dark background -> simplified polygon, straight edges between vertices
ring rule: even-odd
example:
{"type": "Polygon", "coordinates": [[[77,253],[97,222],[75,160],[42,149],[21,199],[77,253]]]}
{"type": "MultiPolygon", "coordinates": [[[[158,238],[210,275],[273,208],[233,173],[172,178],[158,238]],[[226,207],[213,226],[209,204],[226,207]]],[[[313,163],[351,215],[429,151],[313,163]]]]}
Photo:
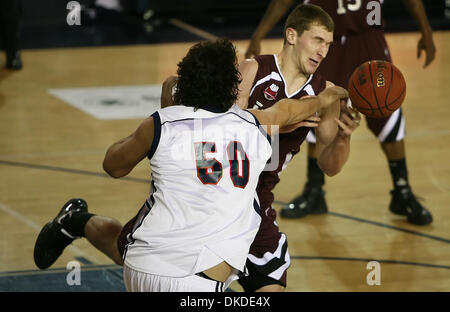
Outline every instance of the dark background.
{"type": "MultiPolygon", "coordinates": [[[[224,36],[235,40],[240,39],[249,39],[258,24],[271,0],[228,0],[224,1],[188,0],[122,0],[126,7],[122,13],[94,7],[94,0],[81,0],[77,1],[84,7],[81,18],[81,26],[68,26],[66,22],[68,0],[22,0],[23,8],[21,24],[21,45],[23,49],[87,46],[142,44],[183,41],[193,41],[203,39],[179,29],[169,22],[171,18],[176,18],[217,36],[224,36]],[[95,12],[95,18],[89,14],[95,12]]],[[[385,0],[383,11],[387,32],[417,31],[417,26],[400,0],[385,0]]],[[[446,0],[423,0],[431,26],[435,30],[450,30],[450,7],[446,8],[446,0]]],[[[268,37],[282,37],[282,22],[269,33],[268,37]]]]}

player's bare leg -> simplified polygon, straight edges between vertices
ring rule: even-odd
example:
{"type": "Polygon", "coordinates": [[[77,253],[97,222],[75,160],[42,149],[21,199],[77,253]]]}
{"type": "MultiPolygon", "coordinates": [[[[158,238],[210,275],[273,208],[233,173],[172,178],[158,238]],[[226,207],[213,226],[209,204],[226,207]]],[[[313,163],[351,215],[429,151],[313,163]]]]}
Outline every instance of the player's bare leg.
{"type": "Polygon", "coordinates": [[[85,237],[91,244],[110,258],[118,265],[123,265],[123,260],[119,253],[117,246],[117,239],[122,229],[121,223],[114,219],[108,217],[100,216],[95,215],[89,219],[85,227],[85,237]]]}
{"type": "Polygon", "coordinates": [[[381,148],[382,146],[383,151],[388,159],[389,160],[397,160],[405,158],[405,151],[404,140],[400,140],[400,141],[381,143],[381,148]]]}

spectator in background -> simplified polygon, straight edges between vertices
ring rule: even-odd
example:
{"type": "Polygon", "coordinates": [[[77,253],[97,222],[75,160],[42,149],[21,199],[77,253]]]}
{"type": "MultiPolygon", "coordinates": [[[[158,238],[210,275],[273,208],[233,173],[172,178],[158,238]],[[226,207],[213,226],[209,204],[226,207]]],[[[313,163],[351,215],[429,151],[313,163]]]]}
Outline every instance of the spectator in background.
{"type": "Polygon", "coordinates": [[[22,62],[20,54],[19,37],[19,26],[22,9],[21,0],[0,0],[0,40],[2,43],[2,47],[6,53],[6,68],[14,70],[18,70],[22,68],[22,62]]]}

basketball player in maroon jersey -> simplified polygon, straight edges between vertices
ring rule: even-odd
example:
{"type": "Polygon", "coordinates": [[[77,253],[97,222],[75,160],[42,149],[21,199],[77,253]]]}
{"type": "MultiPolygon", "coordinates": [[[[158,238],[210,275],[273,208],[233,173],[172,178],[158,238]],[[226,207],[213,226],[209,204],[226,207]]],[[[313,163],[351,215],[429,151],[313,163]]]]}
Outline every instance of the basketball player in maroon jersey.
{"type": "MultiPolygon", "coordinates": [[[[315,72],[327,55],[329,47],[333,40],[334,23],[330,16],[317,5],[300,5],[291,12],[287,19],[284,30],[285,36],[284,44],[280,53],[275,55],[262,55],[255,58],[246,60],[239,65],[242,78],[238,103],[242,108],[268,109],[278,101],[287,98],[297,99],[306,96],[315,96],[325,89],[334,85],[315,72]]],[[[257,191],[263,216],[259,230],[250,248],[250,254],[247,261],[248,276],[240,278],[239,282],[245,291],[281,291],[286,285],[286,271],[290,264],[286,235],[280,232],[276,223],[276,211],[271,207],[274,200],[272,191],[279,180],[279,174],[293,156],[299,152],[300,147],[311,128],[301,127],[292,132],[279,135],[279,149],[278,166],[275,170],[262,172],[260,176],[257,191]]],[[[357,112],[354,117],[347,107],[337,102],[328,109],[319,113],[321,120],[316,130],[317,138],[318,166],[331,177],[340,171],[348,158],[350,139],[350,134],[344,136],[338,128],[335,119],[348,119],[354,130],[358,126],[360,117],[357,112]]]]}
{"type": "MultiPolygon", "coordinates": [[[[322,63],[318,70],[323,76],[337,85],[346,87],[352,73],[360,64],[373,59],[391,61],[389,50],[384,37],[383,25],[381,17],[374,18],[374,13],[382,13],[370,11],[381,8],[383,0],[376,1],[360,0],[311,0],[306,2],[320,6],[332,17],[335,22],[334,42],[327,57],[322,63]]],[[[368,127],[379,140],[383,151],[387,157],[394,187],[389,208],[395,214],[406,215],[408,222],[417,225],[425,225],[432,222],[432,214],[418,202],[409,185],[405,154],[404,138],[405,134],[405,123],[401,108],[388,117],[380,119],[366,117],[368,127]]],[[[328,212],[322,187],[324,183],[324,175],[317,164],[317,150],[314,144],[315,140],[312,131],[308,136],[308,166],[307,181],[303,193],[291,202],[281,210],[281,216],[288,218],[299,218],[309,214],[319,214],[328,212]]],[[[273,0],[253,36],[246,53],[246,57],[258,55],[260,50],[260,41],[278,21],[291,6],[293,0],[273,0]]],[[[425,68],[433,61],[436,52],[432,36],[432,30],[430,26],[421,0],[406,0],[404,2],[420,28],[422,36],[418,44],[418,58],[423,50],[426,54],[425,68]]]]}

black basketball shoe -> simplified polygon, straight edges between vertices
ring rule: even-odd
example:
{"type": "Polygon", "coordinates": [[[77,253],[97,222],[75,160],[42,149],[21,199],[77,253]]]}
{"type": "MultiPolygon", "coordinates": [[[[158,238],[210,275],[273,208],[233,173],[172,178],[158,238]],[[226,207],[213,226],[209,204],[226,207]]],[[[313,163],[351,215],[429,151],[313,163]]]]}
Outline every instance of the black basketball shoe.
{"type": "Polygon", "coordinates": [[[56,261],[63,251],[65,247],[72,243],[73,240],[79,238],[68,231],[63,224],[65,222],[75,214],[82,213],[86,213],[88,209],[87,203],[82,199],[76,198],[68,201],[62,208],[56,217],[50,222],[43,227],[37,238],[34,249],[34,260],[36,265],[41,269],[46,269],[52,265],[56,261]]]}
{"type": "Polygon", "coordinates": [[[417,225],[425,225],[431,223],[433,220],[431,213],[424,207],[419,203],[409,187],[403,187],[405,188],[395,189],[390,192],[392,197],[389,208],[391,212],[400,215],[406,215],[408,222],[417,225]]]}
{"type": "Polygon", "coordinates": [[[313,187],[306,183],[303,193],[299,196],[286,205],[281,209],[281,216],[287,218],[301,218],[309,214],[322,214],[328,212],[327,205],[325,199],[325,193],[320,186],[318,187],[313,187]]]}

